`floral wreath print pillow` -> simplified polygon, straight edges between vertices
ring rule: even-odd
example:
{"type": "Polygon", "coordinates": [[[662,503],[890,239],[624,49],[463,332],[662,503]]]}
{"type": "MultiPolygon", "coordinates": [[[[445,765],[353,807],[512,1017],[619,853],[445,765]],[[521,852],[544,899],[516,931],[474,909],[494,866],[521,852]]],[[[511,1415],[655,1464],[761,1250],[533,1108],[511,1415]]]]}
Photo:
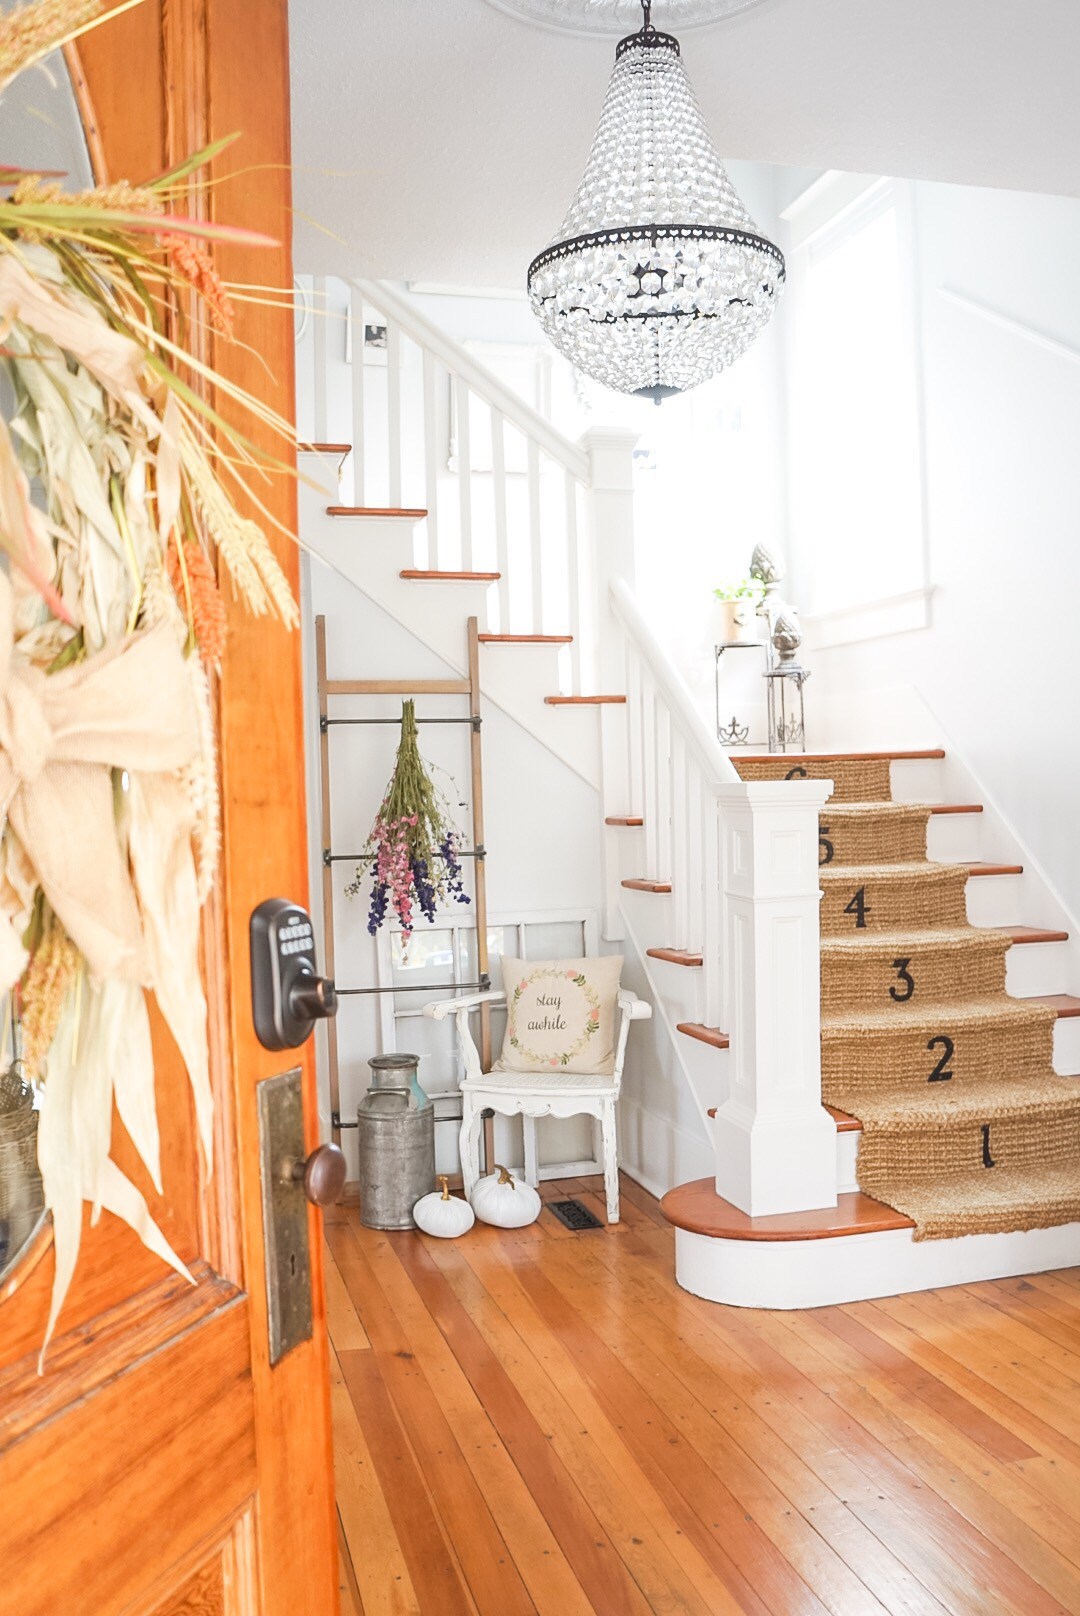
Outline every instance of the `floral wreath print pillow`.
{"type": "Polygon", "coordinates": [[[613,1074],[617,997],[623,957],[606,956],[593,959],[526,961],[504,956],[502,962],[504,989],[507,1001],[507,1024],[501,1057],[494,1065],[494,1071],[571,1071],[591,1075],[613,1074]]]}

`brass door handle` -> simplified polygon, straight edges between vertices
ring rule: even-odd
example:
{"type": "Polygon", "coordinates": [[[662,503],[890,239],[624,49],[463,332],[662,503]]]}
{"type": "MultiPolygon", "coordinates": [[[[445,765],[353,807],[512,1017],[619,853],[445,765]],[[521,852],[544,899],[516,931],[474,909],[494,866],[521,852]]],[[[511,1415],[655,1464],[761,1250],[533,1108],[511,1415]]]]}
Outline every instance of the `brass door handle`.
{"type": "Polygon", "coordinates": [[[302,1183],[305,1196],[314,1205],[325,1207],[337,1202],[344,1188],[347,1168],[344,1153],[337,1145],[329,1143],[318,1147],[304,1160],[291,1162],[286,1176],[292,1181],[302,1183]]]}

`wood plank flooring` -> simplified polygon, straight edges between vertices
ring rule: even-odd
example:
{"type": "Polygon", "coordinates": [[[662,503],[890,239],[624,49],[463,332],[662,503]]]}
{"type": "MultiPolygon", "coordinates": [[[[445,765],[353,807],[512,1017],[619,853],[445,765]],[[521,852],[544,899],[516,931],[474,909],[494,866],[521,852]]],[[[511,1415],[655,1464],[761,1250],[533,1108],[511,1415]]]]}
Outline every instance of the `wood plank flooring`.
{"type": "MultiPolygon", "coordinates": [[[[537,1224],[519,1231],[476,1230],[459,1242],[362,1230],[353,1206],[333,1208],[327,1220],[332,1381],[343,1616],[572,1616],[691,1612],[695,1616],[939,1616],[1080,1616],[1080,1269],[786,1315],[721,1308],[682,1293],[673,1281],[673,1235],[650,1196],[624,1178],[622,1224],[574,1235],[545,1210],[537,1224]]],[[[574,1194],[604,1218],[598,1179],[543,1186],[546,1200],[574,1194]]]]}

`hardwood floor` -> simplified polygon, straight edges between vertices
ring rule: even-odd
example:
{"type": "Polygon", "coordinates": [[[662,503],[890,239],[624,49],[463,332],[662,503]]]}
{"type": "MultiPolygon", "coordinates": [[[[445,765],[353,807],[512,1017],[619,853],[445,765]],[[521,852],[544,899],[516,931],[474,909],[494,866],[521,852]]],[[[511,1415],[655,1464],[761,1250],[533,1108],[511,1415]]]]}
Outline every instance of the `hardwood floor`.
{"type": "MultiPolygon", "coordinates": [[[[625,1178],[621,1225],[573,1235],[545,1210],[538,1224],[515,1232],[479,1227],[459,1242],[363,1230],[348,1205],[328,1217],[330,1328],[343,1616],[683,1613],[770,1616],[931,1616],[1076,1616],[1080,1611],[1080,1270],[786,1315],[721,1308],[682,1293],[673,1282],[673,1237],[651,1197],[625,1178]]],[[[547,1199],[573,1193],[604,1217],[598,1179],[543,1187],[547,1199]]]]}

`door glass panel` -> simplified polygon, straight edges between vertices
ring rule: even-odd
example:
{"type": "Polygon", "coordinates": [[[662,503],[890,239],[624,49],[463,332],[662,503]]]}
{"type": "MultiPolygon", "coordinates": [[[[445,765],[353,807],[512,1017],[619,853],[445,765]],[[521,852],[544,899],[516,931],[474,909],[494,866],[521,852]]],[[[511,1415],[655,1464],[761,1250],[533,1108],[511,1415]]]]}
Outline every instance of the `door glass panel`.
{"type": "Polygon", "coordinates": [[[550,922],[532,922],[525,925],[525,942],[526,956],[531,960],[572,959],[584,957],[584,924],[580,919],[566,921],[550,922]]]}
{"type": "MultiPolygon", "coordinates": [[[[0,150],[5,164],[35,170],[60,171],[64,188],[79,190],[93,185],[90,160],[70,75],[62,53],[56,53],[39,66],[25,72],[6,88],[0,101],[0,150]]],[[[0,1075],[0,1278],[11,1271],[45,1219],[42,1183],[37,1163],[37,1129],[40,1095],[23,1078],[20,1062],[9,1060],[11,1039],[7,1037],[0,1075]]],[[[11,402],[9,392],[0,388],[0,410],[9,415],[11,402]]],[[[4,1026],[11,1025],[10,1002],[0,1001],[4,1026]]]]}

